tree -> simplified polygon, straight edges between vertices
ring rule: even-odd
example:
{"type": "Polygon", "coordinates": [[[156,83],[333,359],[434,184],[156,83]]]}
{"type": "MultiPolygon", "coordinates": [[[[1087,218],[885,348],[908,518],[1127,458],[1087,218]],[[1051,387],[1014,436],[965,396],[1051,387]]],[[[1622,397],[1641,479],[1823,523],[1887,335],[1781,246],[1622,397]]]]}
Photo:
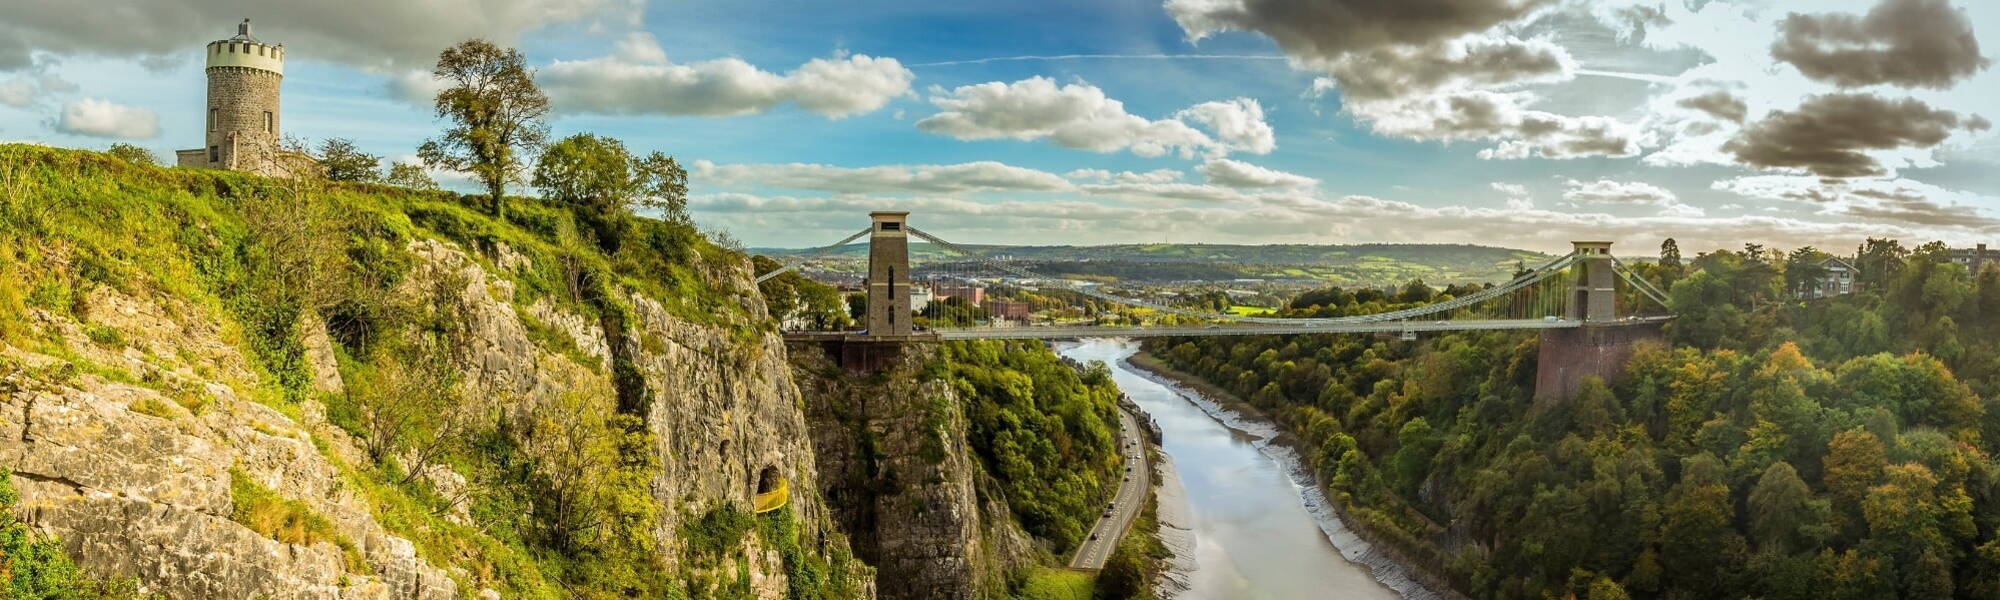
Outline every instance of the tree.
{"type": "Polygon", "coordinates": [[[1784,277],[1788,291],[1800,297],[1809,297],[1819,286],[1828,273],[1822,263],[1831,256],[1811,246],[1805,246],[1796,249],[1787,255],[1783,271],[1784,277]]]}
{"type": "Polygon", "coordinates": [[[1823,528],[1829,507],[1825,501],[1813,499],[1811,490],[1788,462],[1776,462],[1766,469],[1751,491],[1748,501],[1751,530],[1760,548],[1783,550],[1800,547],[1794,543],[1822,540],[1830,533],[1823,528]]]}
{"type": "Polygon", "coordinates": [[[526,67],[524,56],[516,49],[503,49],[483,39],[472,39],[442,51],[432,75],[451,86],[438,93],[435,100],[436,115],[453,123],[438,137],[424,142],[418,154],[428,166],[468,172],[481,181],[488,193],[489,212],[501,215],[506,184],[519,180],[525,163],[521,154],[541,146],[548,134],[544,120],[550,109],[548,99],[533,81],[533,72],[526,67]]]}
{"type": "Polygon", "coordinates": [[[393,163],[383,182],[389,184],[419,190],[438,190],[438,185],[422,165],[411,163],[393,163]]]}
{"type": "Polygon", "coordinates": [[[687,224],[685,209],[687,173],[672,159],[656,151],[643,158],[634,157],[619,140],[582,132],[549,145],[542,154],[534,171],[532,184],[542,191],[546,199],[575,207],[606,249],[614,250],[623,242],[623,218],[639,209],[648,208],[661,211],[663,219],[674,223],[687,224]]]}
{"type": "Polygon", "coordinates": [[[157,160],[151,151],[135,145],[121,142],[112,144],[107,151],[107,153],[128,163],[152,166],[157,164],[157,160]]]}
{"type": "Polygon", "coordinates": [[[1857,284],[1865,289],[1879,289],[1891,281],[1904,268],[1909,252],[1898,240],[1869,238],[1857,250],[1856,268],[1859,272],[1857,276],[1857,284]]]}
{"type": "Polygon", "coordinates": [[[361,152],[350,139],[338,138],[331,138],[324,141],[320,148],[318,160],[327,180],[338,181],[375,182],[380,180],[379,164],[381,160],[380,156],[361,152]]]}

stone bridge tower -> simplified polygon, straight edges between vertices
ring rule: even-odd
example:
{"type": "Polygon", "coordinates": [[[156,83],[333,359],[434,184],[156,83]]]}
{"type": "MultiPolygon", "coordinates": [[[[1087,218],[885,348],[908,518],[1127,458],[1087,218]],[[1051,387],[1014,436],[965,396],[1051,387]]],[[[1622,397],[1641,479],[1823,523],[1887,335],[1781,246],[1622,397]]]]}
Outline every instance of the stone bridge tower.
{"type": "Polygon", "coordinates": [[[1579,259],[1572,268],[1578,270],[1575,286],[1571,289],[1565,319],[1581,323],[1579,327],[1548,329],[1540,331],[1535,402],[1537,407],[1546,407],[1572,399],[1588,378],[1596,378],[1608,384],[1615,383],[1623,373],[1626,363],[1640,343],[1659,342],[1662,338],[1659,324],[1623,321],[1619,315],[1615,266],[1610,251],[1611,242],[1577,241],[1572,245],[1579,259]]]}
{"type": "Polygon", "coordinates": [[[280,86],[283,76],[285,48],[282,44],[269,44],[252,36],[250,19],[243,19],[234,37],[209,43],[205,50],[207,97],[204,110],[205,145],[201,148],[176,151],[180,166],[247,171],[269,176],[285,176],[292,172],[302,155],[282,151],[279,143],[281,136],[280,86]]]}
{"type": "Polygon", "coordinates": [[[869,263],[867,282],[868,311],[866,326],[871,337],[908,336],[913,333],[910,293],[911,289],[908,254],[907,212],[893,211],[872,212],[869,263]]]}

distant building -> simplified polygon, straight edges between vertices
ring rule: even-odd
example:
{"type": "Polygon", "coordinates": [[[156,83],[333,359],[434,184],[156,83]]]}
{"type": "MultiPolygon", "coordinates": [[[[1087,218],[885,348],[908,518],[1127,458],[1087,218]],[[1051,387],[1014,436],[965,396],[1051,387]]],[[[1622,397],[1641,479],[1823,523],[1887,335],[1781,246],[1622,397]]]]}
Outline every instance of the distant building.
{"type": "Polygon", "coordinates": [[[205,147],[176,151],[177,165],[187,167],[244,171],[272,177],[315,174],[318,165],[310,156],[282,149],[280,130],[280,87],[283,77],[285,47],[281,44],[268,44],[251,35],[250,21],[246,19],[239,24],[237,36],[209,43],[205,50],[207,93],[205,105],[205,147]]]}
{"type": "Polygon", "coordinates": [[[1987,244],[1981,243],[1970,249],[1952,249],[1948,251],[1947,260],[1954,263],[1966,266],[1969,271],[1977,274],[1986,264],[2000,263],[2000,250],[1989,250],[1987,244]]]}
{"type": "Polygon", "coordinates": [[[912,287],[910,294],[911,310],[917,312],[921,312],[925,310],[935,297],[933,291],[929,286],[917,285],[912,287]]]}
{"type": "Polygon", "coordinates": [[[1017,320],[1026,320],[1030,318],[1031,309],[1029,303],[1024,301],[1012,301],[994,300],[986,302],[985,307],[990,316],[998,318],[1017,320]]]}
{"type": "Polygon", "coordinates": [[[977,286],[964,284],[939,284],[934,291],[934,299],[938,300],[955,297],[962,299],[968,306],[978,307],[984,305],[986,288],[977,286]]]}
{"type": "Polygon", "coordinates": [[[1859,270],[1847,260],[1837,257],[1830,257],[1823,260],[1820,265],[1824,272],[1816,287],[1810,291],[1809,297],[1820,298],[1851,295],[1856,289],[1859,270]]]}

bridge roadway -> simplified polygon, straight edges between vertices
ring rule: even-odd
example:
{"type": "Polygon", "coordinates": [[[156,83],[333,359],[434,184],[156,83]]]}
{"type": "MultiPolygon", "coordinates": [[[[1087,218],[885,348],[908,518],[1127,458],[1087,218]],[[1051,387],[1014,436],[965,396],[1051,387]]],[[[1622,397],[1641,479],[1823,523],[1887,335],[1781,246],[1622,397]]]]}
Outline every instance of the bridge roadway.
{"type": "MultiPolygon", "coordinates": [[[[1537,330],[1581,327],[1583,322],[1571,320],[1490,319],[1484,320],[1404,321],[1322,324],[1150,326],[1131,327],[1109,326],[1028,326],[1006,327],[941,328],[931,330],[943,340],[1004,339],[1071,339],[1125,337],[1187,337],[1331,333],[1428,332],[1477,330],[1537,330]]],[[[1640,318],[1618,324],[1645,322],[1653,320],[1640,318]]]]}
{"type": "Polygon", "coordinates": [[[1118,543],[1145,505],[1152,490],[1147,441],[1141,436],[1137,421],[1130,412],[1121,407],[1118,411],[1121,427],[1119,434],[1119,451],[1124,454],[1126,469],[1117,492],[1112,496],[1112,504],[1091,528],[1087,537],[1078,547],[1069,565],[1073,569],[1100,570],[1116,550],[1118,543]]]}

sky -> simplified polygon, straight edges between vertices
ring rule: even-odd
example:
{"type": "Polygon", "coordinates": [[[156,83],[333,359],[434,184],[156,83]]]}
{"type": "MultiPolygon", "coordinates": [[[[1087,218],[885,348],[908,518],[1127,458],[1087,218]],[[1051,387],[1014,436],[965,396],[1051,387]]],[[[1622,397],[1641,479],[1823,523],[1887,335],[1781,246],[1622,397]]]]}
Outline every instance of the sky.
{"type": "MultiPolygon", "coordinates": [[[[1618,254],[1649,255],[1669,236],[1689,253],[1754,243],[1848,253],[1867,236],[1973,245],[2000,234],[2000,77],[1981,42],[2000,31],[2000,3],[1980,0],[1030,0],[995,2],[764,0],[706,3],[629,0],[350,0],[336,3],[257,0],[100,0],[87,12],[56,2],[0,0],[11,6],[0,21],[0,140],[96,149],[132,142],[170,160],[175,149],[200,146],[204,92],[201,49],[249,17],[259,39],[286,45],[282,131],[309,141],[343,137],[392,161],[415,162],[415,147],[438,132],[430,68],[442,48],[475,36],[522,49],[553,105],[552,134],[596,133],[676,157],[691,173],[690,215],[754,247],[826,245],[866,226],[868,210],[912,210],[912,225],[956,242],[1018,244],[1191,243],[1469,243],[1566,252],[1570,240],[1614,240],[1618,254]]],[[[434,173],[446,186],[473,190],[462,174],[434,173]]]]}

